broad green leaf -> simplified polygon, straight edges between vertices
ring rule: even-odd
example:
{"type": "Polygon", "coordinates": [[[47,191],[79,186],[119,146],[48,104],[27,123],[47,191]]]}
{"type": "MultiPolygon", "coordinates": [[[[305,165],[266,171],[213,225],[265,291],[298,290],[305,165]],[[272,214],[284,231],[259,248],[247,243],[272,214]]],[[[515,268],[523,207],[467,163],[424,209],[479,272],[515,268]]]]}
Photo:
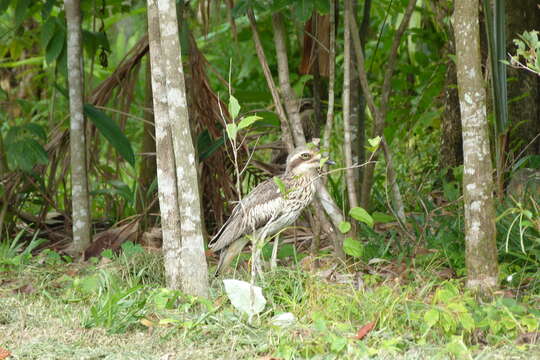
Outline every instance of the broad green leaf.
{"type": "Polygon", "coordinates": [[[23,126],[23,128],[32,134],[45,141],[47,140],[47,135],[46,131],[42,126],[35,123],[28,123],[23,126]]]}
{"type": "Polygon", "coordinates": [[[430,308],[424,315],[424,322],[430,327],[434,326],[439,320],[439,311],[436,309],[434,308],[430,308]]]}
{"type": "Polygon", "coordinates": [[[45,22],[41,28],[41,46],[46,49],[49,43],[53,37],[57,29],[56,19],[53,17],[49,17],[47,21],[45,22]]]}
{"type": "Polygon", "coordinates": [[[466,331],[472,331],[475,327],[475,323],[473,318],[468,312],[466,313],[460,314],[459,318],[462,326],[466,331]]]}
{"type": "Polygon", "coordinates": [[[355,207],[350,210],[349,215],[358,221],[363,222],[368,225],[368,226],[373,227],[374,221],[373,219],[366,210],[360,207],[355,207]]]}
{"type": "Polygon", "coordinates": [[[133,166],[135,165],[135,156],[131,144],[125,135],[114,121],[106,114],[90,104],[84,104],[84,112],[95,125],[100,132],[127,162],[133,166]]]}
{"type": "Polygon", "coordinates": [[[314,1],[315,9],[316,11],[321,14],[328,14],[330,11],[330,1],[326,0],[316,0],[314,1]]]}
{"type": "Polygon", "coordinates": [[[342,221],[339,225],[338,227],[341,233],[345,234],[346,233],[350,231],[351,227],[351,226],[350,222],[346,221],[342,221]]]}
{"type": "Polygon", "coordinates": [[[233,120],[237,117],[241,108],[239,104],[237,99],[233,96],[231,95],[229,99],[228,110],[230,115],[233,120]]]}
{"type": "Polygon", "coordinates": [[[236,139],[236,137],[238,129],[236,124],[234,123],[229,123],[228,125],[227,123],[226,131],[229,138],[230,139],[236,139]]]}
{"type": "Polygon", "coordinates": [[[384,213],[378,212],[373,212],[372,215],[374,222],[379,223],[388,223],[393,221],[396,219],[392,216],[384,213]]]}
{"type": "Polygon", "coordinates": [[[250,126],[257,121],[263,118],[260,117],[255,115],[251,115],[253,116],[248,116],[242,119],[238,124],[238,130],[240,130],[250,126]]]}
{"type": "Polygon", "coordinates": [[[306,23],[304,22],[308,21],[312,14],[314,7],[314,5],[313,0],[298,0],[295,4],[295,20],[301,23],[306,23]]]}
{"type": "Polygon", "coordinates": [[[49,43],[46,49],[46,55],[45,53],[46,62],[49,64],[53,63],[61,54],[64,47],[65,41],[65,33],[63,29],[57,29],[49,43]]]}
{"type": "Polygon", "coordinates": [[[371,147],[376,148],[378,147],[381,141],[381,137],[380,136],[376,136],[378,137],[368,139],[368,143],[369,143],[371,147]]]}
{"type": "Polygon", "coordinates": [[[15,13],[15,28],[18,28],[26,18],[28,14],[28,11],[31,5],[31,0],[17,0],[16,4],[15,13]]]}
{"type": "Polygon", "coordinates": [[[250,318],[263,310],[266,304],[266,300],[263,295],[260,287],[252,285],[250,283],[243,281],[230,279],[223,280],[225,291],[233,306],[240,311],[247,314],[250,318]]]}
{"type": "Polygon", "coordinates": [[[0,13],[4,13],[8,8],[11,2],[11,0],[0,0],[0,13]]]}
{"type": "Polygon", "coordinates": [[[52,9],[56,2],[56,0],[46,0],[46,1],[41,10],[42,21],[48,18],[50,14],[52,9]]]}
{"type": "Polygon", "coordinates": [[[359,241],[350,237],[346,237],[343,244],[343,249],[346,254],[351,256],[354,257],[359,258],[363,256],[364,252],[364,248],[363,244],[359,241]]]}

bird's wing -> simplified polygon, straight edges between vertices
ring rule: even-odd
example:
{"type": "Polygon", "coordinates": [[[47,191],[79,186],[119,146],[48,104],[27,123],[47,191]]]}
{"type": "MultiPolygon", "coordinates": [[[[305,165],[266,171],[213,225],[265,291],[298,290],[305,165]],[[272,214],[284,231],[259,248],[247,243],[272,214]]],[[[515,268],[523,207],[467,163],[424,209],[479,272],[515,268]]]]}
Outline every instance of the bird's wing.
{"type": "Polygon", "coordinates": [[[210,248],[216,251],[222,249],[230,244],[240,237],[253,232],[253,230],[258,228],[264,225],[284,209],[284,200],[278,187],[275,183],[273,179],[269,179],[257,185],[235,208],[230,217],[225,224],[211,241],[210,248]]]}

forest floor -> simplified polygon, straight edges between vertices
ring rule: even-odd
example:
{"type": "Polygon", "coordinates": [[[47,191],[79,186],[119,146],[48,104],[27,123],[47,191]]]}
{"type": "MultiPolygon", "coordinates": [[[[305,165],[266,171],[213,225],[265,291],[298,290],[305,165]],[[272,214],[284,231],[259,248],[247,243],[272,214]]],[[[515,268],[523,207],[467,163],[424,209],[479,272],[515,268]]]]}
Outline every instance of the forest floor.
{"type": "MultiPolygon", "coordinates": [[[[0,272],[0,360],[4,351],[9,351],[12,359],[330,359],[540,359],[539,314],[540,295],[502,290],[493,300],[480,305],[449,269],[437,265],[436,256],[422,266],[395,264],[388,261],[337,268],[323,258],[320,270],[307,270],[308,260],[267,273],[261,284],[267,303],[264,311],[249,324],[247,317],[233,308],[219,280],[213,281],[211,300],[198,300],[164,288],[161,257],[158,253],[133,251],[127,255],[116,255],[82,264],[67,263],[55,252],[42,253],[23,266],[17,265],[0,272]],[[273,325],[272,317],[285,312],[293,313],[295,322],[286,326],[273,325]]],[[[233,276],[241,279],[246,276],[241,270],[233,276]]]]}

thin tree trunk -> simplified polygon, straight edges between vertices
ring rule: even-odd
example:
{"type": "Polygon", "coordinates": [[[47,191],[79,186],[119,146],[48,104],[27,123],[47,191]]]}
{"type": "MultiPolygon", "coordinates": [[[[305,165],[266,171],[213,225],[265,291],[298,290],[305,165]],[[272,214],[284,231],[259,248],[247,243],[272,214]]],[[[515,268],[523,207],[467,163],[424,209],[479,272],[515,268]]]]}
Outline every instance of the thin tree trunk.
{"type": "MultiPolygon", "coordinates": [[[[286,34],[281,13],[277,13],[272,16],[272,21],[274,29],[274,40],[276,48],[276,53],[278,65],[278,73],[280,81],[280,91],[285,100],[284,102],[287,113],[291,122],[291,126],[294,140],[297,146],[305,145],[306,141],[302,126],[301,120],[298,107],[298,100],[290,84],[288,64],[288,59],[285,40],[286,34]]],[[[345,220],[339,208],[335,203],[322,182],[318,180],[317,185],[317,199],[331,219],[335,229],[337,229],[340,223],[345,220]]],[[[336,237],[336,232],[328,234],[334,238],[336,256],[343,259],[344,255],[340,239],[336,237]]]]}
{"type": "MultiPolygon", "coordinates": [[[[346,170],[346,177],[347,191],[350,207],[357,207],[358,203],[356,189],[357,180],[355,174],[356,170],[353,168],[352,149],[352,145],[351,140],[352,136],[351,121],[351,60],[352,55],[351,50],[351,41],[349,20],[350,16],[345,16],[344,25],[344,71],[343,94],[342,92],[343,110],[344,136],[343,148],[346,170]]],[[[347,6],[353,5],[347,0],[346,5],[345,12],[351,12],[352,17],[352,8],[347,6]]]]}
{"type": "Polygon", "coordinates": [[[82,38],[80,0],[65,0],[65,9],[67,24],[67,63],[68,71],[70,115],[70,148],[72,192],[72,223],[73,238],[72,251],[78,255],[82,255],[91,242],[91,223],[89,201],[86,156],[85,124],[83,110],[83,91],[82,38]]]}
{"type": "Polygon", "coordinates": [[[278,74],[280,85],[280,91],[284,101],[284,106],[289,118],[294,141],[297,147],[306,144],[305,136],[302,127],[302,123],[299,111],[299,102],[290,83],[288,61],[286,45],[286,33],[281,13],[277,12],[272,15],[272,21],[274,32],[274,41],[276,48],[276,55],[278,66],[278,74]]]}
{"type": "MultiPolygon", "coordinates": [[[[404,208],[393,165],[391,152],[383,137],[383,133],[391,88],[391,79],[396,65],[398,48],[415,6],[417,0],[410,0],[402,20],[394,37],[384,78],[381,97],[382,96],[380,108],[376,108],[367,80],[367,76],[362,48],[362,44],[360,40],[355,19],[350,12],[346,11],[346,15],[350,17],[350,23],[353,42],[358,62],[358,73],[363,92],[368,106],[374,118],[374,136],[379,136],[383,139],[384,153],[386,157],[387,165],[388,182],[390,186],[394,211],[403,225],[406,222],[404,208]]],[[[369,207],[369,199],[373,180],[374,164],[369,164],[365,166],[361,197],[361,206],[365,208],[369,207]]],[[[376,154],[374,154],[373,161],[376,161],[376,154]]],[[[346,3],[351,0],[346,0],[346,3]]]]}
{"type": "Polygon", "coordinates": [[[200,197],[195,151],[192,136],[190,129],[183,68],[182,64],[177,15],[175,0],[158,0],[157,4],[159,16],[159,24],[162,55],[166,77],[166,90],[169,120],[171,124],[173,149],[174,153],[178,202],[180,207],[181,239],[180,249],[175,243],[172,249],[173,256],[179,256],[179,268],[169,269],[180,272],[181,286],[183,292],[192,295],[208,297],[208,272],[204,249],[204,244],[200,197]]]}
{"type": "Polygon", "coordinates": [[[489,142],[488,125],[486,114],[486,96],[482,76],[480,52],[478,8],[478,3],[467,0],[456,0],[454,14],[454,33],[456,41],[457,77],[460,105],[463,136],[464,170],[463,181],[465,218],[466,264],[468,273],[467,286],[476,290],[483,294],[487,294],[497,286],[498,276],[495,218],[493,199],[493,190],[492,167],[489,142]]]}
{"type": "Polygon", "coordinates": [[[158,210],[158,204],[149,208],[148,207],[153,200],[155,194],[148,194],[150,187],[156,176],[156,147],[154,135],[155,133],[154,116],[151,110],[153,107],[153,99],[151,77],[150,59],[146,66],[145,106],[144,117],[146,121],[143,126],[142,142],[141,149],[142,154],[139,177],[138,181],[140,192],[139,200],[137,204],[137,211],[144,214],[144,218],[142,222],[141,230],[144,232],[150,225],[150,218],[149,214],[158,210]]]}
{"type": "Polygon", "coordinates": [[[250,24],[258,58],[263,70],[264,75],[272,95],[273,101],[276,107],[276,111],[280,121],[283,140],[289,154],[294,148],[294,142],[288,119],[280,99],[278,90],[273,79],[262,45],[257,28],[254,14],[252,9],[248,9],[247,14],[250,24]]]}
{"type": "MultiPolygon", "coordinates": [[[[363,164],[366,160],[365,142],[366,134],[366,101],[363,93],[358,74],[356,60],[354,56],[352,57],[351,90],[351,121],[353,128],[353,146],[352,150],[354,163],[363,164]]],[[[369,34],[369,29],[372,0],[365,0],[363,10],[362,21],[360,25],[359,34],[362,46],[364,52],[366,40],[369,34]]],[[[361,185],[363,177],[363,167],[356,168],[355,176],[357,180],[357,195],[361,195],[361,185]]],[[[353,46],[351,38],[351,46],[353,46]]]]}
{"type": "Polygon", "coordinates": [[[328,152],[330,148],[330,136],[332,131],[334,114],[335,90],[334,92],[335,82],[335,55],[336,41],[335,37],[336,33],[335,12],[336,0],[330,0],[330,28],[329,59],[329,72],[328,95],[328,106],[326,122],[324,130],[323,143],[323,148],[325,148],[328,152]]]}

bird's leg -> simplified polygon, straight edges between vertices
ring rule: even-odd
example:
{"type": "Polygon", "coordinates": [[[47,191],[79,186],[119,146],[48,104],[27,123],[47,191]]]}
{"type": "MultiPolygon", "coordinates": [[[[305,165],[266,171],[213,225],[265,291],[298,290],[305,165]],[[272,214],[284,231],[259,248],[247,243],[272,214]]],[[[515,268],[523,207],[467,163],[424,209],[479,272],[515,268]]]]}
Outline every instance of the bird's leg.
{"type": "Polygon", "coordinates": [[[261,257],[262,248],[264,245],[264,238],[259,234],[254,236],[252,244],[252,252],[251,281],[253,285],[256,277],[259,276],[263,281],[264,277],[261,264],[262,264],[261,257]]]}
{"type": "Polygon", "coordinates": [[[273,271],[274,270],[277,268],[277,255],[278,251],[279,241],[280,234],[278,233],[274,238],[274,242],[273,246],[271,259],[270,263],[270,267],[273,271]]]}

